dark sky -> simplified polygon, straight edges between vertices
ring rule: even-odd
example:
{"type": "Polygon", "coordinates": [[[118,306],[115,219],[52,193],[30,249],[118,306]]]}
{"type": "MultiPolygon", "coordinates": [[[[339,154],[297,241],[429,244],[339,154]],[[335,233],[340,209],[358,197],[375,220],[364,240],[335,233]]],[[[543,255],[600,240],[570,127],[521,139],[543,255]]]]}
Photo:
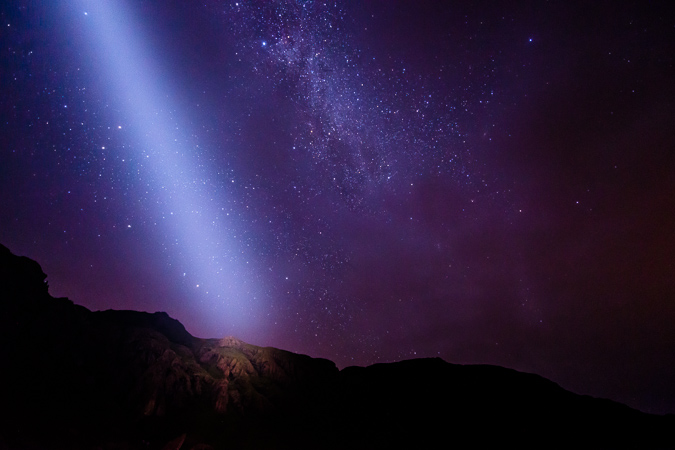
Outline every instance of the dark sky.
{"type": "Polygon", "coordinates": [[[111,308],[169,312],[198,337],[236,336],[253,344],[277,347],[333,360],[341,367],[437,355],[450,362],[498,364],[543,375],[576,392],[611,398],[647,411],[675,413],[675,75],[675,16],[668,2],[500,2],[369,1],[365,2],[277,1],[27,1],[3,2],[0,26],[0,242],[16,253],[38,260],[49,277],[50,291],[94,310],[111,308]]]}

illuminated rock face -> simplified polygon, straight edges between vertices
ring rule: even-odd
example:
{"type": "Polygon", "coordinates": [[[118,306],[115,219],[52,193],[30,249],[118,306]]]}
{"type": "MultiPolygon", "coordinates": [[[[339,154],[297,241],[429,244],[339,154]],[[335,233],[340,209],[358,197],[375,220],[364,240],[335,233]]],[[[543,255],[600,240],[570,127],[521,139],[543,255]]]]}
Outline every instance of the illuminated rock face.
{"type": "MultiPolygon", "coordinates": [[[[266,414],[303,404],[309,390],[339,375],[334,363],[272,348],[255,347],[232,337],[220,339],[201,339],[191,336],[179,322],[162,312],[152,313],[112,310],[92,312],[64,298],[52,298],[48,293],[44,274],[38,263],[27,258],[17,257],[4,247],[0,247],[0,274],[2,351],[7,355],[1,376],[6,395],[5,407],[16,412],[6,430],[16,428],[19,440],[28,424],[41,423],[57,435],[65,422],[78,424],[83,429],[97,429],[104,435],[119,429],[143,429],[149,423],[161,437],[171,437],[176,425],[186,430],[194,426],[197,419],[207,416],[232,418],[266,414]]],[[[89,431],[80,431],[82,439],[94,439],[89,431]]]]}
{"type": "Polygon", "coordinates": [[[191,336],[180,323],[164,313],[113,311],[92,312],[63,298],[53,298],[48,294],[43,271],[36,262],[16,256],[0,246],[0,331],[2,407],[9,418],[0,423],[0,448],[112,448],[218,449],[223,448],[415,448],[434,447],[441,440],[463,446],[481,447],[518,442],[518,448],[543,446],[672,448],[672,437],[666,433],[675,427],[673,417],[650,416],[609,401],[578,396],[541,377],[495,366],[461,366],[447,363],[440,359],[424,359],[338,370],[332,362],[267,347],[256,347],[233,337],[202,339],[191,336]]]}

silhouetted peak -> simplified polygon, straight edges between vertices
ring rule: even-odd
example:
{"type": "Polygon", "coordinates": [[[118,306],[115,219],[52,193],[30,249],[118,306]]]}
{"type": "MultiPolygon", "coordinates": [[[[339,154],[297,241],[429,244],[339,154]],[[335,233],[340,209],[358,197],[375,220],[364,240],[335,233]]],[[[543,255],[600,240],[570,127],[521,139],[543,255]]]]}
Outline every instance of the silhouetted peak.
{"type": "Polygon", "coordinates": [[[99,311],[94,313],[101,319],[107,322],[114,323],[119,326],[128,327],[150,328],[166,336],[171,342],[187,346],[191,346],[195,338],[191,335],[179,321],[170,317],[166,312],[156,312],[152,313],[129,310],[111,310],[99,311]]]}
{"type": "Polygon", "coordinates": [[[48,283],[45,281],[47,276],[43,271],[39,263],[27,257],[14,255],[8,248],[0,244],[0,293],[4,293],[22,297],[36,296],[43,297],[48,295],[48,283]]]}
{"type": "Polygon", "coordinates": [[[13,255],[6,247],[0,246],[0,294],[7,294],[0,305],[1,396],[5,410],[12,412],[0,425],[0,448],[99,448],[122,449],[161,448],[168,449],[291,448],[427,448],[447,438],[454,446],[487,448],[516,444],[520,448],[560,447],[629,448],[672,448],[673,417],[653,417],[612,402],[576,395],[539,376],[495,366],[450,364],[439,358],[418,359],[338,370],[333,362],[269,347],[257,347],[230,335],[220,339],[196,339],[164,311],[152,313],[127,310],[90,311],[63,299],[52,299],[46,291],[45,274],[35,261],[13,255]]]}

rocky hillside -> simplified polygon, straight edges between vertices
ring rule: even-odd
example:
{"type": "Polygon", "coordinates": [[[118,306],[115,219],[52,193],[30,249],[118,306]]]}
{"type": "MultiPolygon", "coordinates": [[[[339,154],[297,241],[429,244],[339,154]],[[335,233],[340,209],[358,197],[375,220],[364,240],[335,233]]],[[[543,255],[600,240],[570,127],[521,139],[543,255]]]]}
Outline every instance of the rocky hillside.
{"type": "Polygon", "coordinates": [[[636,448],[673,448],[675,441],[669,432],[675,428],[675,418],[647,415],[610,401],[575,395],[540,377],[494,366],[460,366],[437,359],[415,360],[338,370],[333,362],[272,348],[249,345],[235,338],[201,339],[191,336],[179,322],[160,312],[152,314],[133,311],[90,311],[64,298],[51,298],[39,263],[13,254],[0,245],[0,380],[3,420],[0,424],[0,449],[128,449],[336,448],[417,448],[442,446],[481,447],[512,443],[519,447],[636,448]]]}

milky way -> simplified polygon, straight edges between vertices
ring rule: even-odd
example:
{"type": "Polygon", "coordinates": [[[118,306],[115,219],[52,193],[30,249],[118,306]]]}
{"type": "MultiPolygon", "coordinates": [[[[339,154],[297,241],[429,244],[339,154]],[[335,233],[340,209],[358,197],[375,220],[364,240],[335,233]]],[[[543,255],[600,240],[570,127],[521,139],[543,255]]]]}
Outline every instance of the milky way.
{"type": "Polygon", "coordinates": [[[99,2],[83,0],[61,4],[19,1],[2,7],[0,174],[0,241],[14,252],[38,260],[49,277],[51,292],[93,309],[163,310],[183,322],[192,334],[202,337],[235,336],[257,345],[269,345],[334,360],[340,367],[436,355],[452,362],[499,364],[544,375],[577,392],[607,396],[653,412],[675,412],[675,392],[667,381],[675,378],[675,283],[673,112],[673,16],[667,4],[577,5],[567,1],[499,8],[444,2],[319,2],[313,1],[99,2]]]}

